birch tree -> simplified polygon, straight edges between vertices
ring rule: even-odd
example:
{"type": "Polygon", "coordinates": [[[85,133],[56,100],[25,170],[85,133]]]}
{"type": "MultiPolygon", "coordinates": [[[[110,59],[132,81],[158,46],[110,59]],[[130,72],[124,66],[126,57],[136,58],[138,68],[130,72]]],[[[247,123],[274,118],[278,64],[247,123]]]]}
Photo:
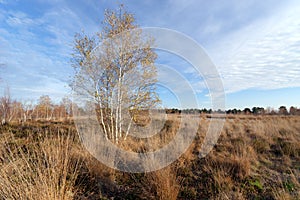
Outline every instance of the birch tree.
{"type": "Polygon", "coordinates": [[[53,105],[51,99],[48,95],[43,95],[39,98],[38,102],[38,106],[37,107],[39,115],[38,113],[38,115],[44,119],[48,120],[48,121],[52,119],[53,113],[53,105]]]}
{"type": "Polygon", "coordinates": [[[5,91],[3,96],[0,99],[0,110],[1,124],[3,125],[8,123],[12,121],[12,120],[15,116],[16,112],[16,110],[13,106],[13,105],[15,102],[16,101],[12,101],[9,88],[8,86],[5,91]]]}
{"type": "Polygon", "coordinates": [[[136,115],[140,111],[147,110],[154,107],[160,102],[155,87],[157,73],[154,63],[157,57],[156,53],[150,48],[154,41],[150,36],[144,37],[141,30],[139,30],[133,15],[125,10],[123,4],[116,10],[106,10],[105,13],[101,31],[94,36],[89,36],[84,33],[76,34],[74,44],[73,65],[75,72],[74,81],[70,84],[76,93],[84,95],[95,105],[99,122],[107,139],[117,143],[121,139],[126,139],[136,115]],[[126,112],[131,114],[125,117],[126,112]]]}
{"type": "Polygon", "coordinates": [[[32,116],[34,111],[34,106],[35,108],[33,101],[34,100],[26,100],[22,102],[22,108],[23,112],[22,121],[25,122],[28,120],[32,120],[32,116]]]}

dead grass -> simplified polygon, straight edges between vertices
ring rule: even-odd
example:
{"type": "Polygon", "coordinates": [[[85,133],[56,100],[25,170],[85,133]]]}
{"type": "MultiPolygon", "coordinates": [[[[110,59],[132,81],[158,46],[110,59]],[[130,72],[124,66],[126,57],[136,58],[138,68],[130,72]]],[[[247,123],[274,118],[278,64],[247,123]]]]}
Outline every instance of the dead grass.
{"type": "Polygon", "coordinates": [[[57,136],[47,136],[29,144],[20,145],[19,139],[15,138],[12,133],[9,132],[2,135],[1,149],[0,176],[0,196],[4,199],[72,199],[77,191],[74,187],[81,164],[81,162],[73,156],[74,152],[74,144],[73,139],[70,135],[64,136],[58,134],[57,136]]]}
{"type": "MultiPolygon", "coordinates": [[[[155,172],[135,174],[123,173],[107,167],[98,161],[82,148],[79,142],[73,125],[57,122],[38,123],[0,127],[0,199],[108,199],[112,198],[121,199],[300,199],[300,117],[294,116],[231,116],[227,119],[220,137],[213,150],[205,158],[199,159],[198,155],[208,127],[210,119],[202,115],[200,125],[197,129],[197,135],[194,142],[184,154],[173,164],[155,172]]],[[[174,137],[179,127],[180,115],[170,115],[160,133],[151,138],[145,139],[137,139],[130,137],[123,143],[118,144],[120,148],[135,152],[145,152],[154,151],[169,143],[174,137]]],[[[184,131],[191,131],[190,127],[186,127],[184,131]]],[[[191,116],[191,120],[196,117],[191,116]]]]}
{"type": "Polygon", "coordinates": [[[180,179],[177,175],[177,170],[173,168],[170,166],[166,167],[166,168],[152,172],[146,174],[146,179],[148,184],[154,189],[156,198],[162,200],[176,200],[180,191],[181,186],[180,185],[181,180],[180,179]]]}

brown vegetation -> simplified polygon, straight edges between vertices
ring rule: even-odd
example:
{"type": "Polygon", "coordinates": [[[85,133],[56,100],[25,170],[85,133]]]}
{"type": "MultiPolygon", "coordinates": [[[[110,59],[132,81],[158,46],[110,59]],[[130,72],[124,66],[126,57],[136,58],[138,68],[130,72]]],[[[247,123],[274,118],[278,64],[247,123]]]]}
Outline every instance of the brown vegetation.
{"type": "MultiPolygon", "coordinates": [[[[78,139],[74,125],[67,122],[28,122],[21,124],[15,122],[0,127],[1,140],[0,145],[0,199],[109,199],[113,197],[117,199],[300,199],[300,116],[264,116],[242,115],[228,115],[221,135],[214,149],[204,158],[199,159],[198,154],[209,123],[209,118],[202,118],[195,141],[185,153],[176,162],[165,168],[154,172],[134,174],[116,171],[105,166],[90,155],[81,145],[78,139]]],[[[176,131],[178,115],[173,114],[166,123],[165,127],[161,134],[153,139],[152,143],[157,143],[154,148],[158,148],[173,137],[176,131]]],[[[129,137],[122,147],[137,152],[151,150],[143,140],[139,141],[129,137]]]]}

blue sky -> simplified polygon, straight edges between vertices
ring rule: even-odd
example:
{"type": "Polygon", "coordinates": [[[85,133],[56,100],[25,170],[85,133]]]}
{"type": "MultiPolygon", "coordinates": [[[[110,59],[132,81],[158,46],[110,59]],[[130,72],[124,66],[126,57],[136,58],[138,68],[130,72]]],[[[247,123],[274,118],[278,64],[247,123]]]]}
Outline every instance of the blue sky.
{"type": "MultiPolygon", "coordinates": [[[[192,0],[126,0],[122,2],[130,12],[134,13],[138,24],[142,27],[151,26],[169,28],[182,32],[197,41],[205,50],[215,64],[221,76],[225,90],[227,108],[240,108],[258,106],[278,108],[280,105],[300,107],[300,2],[296,0],[279,1],[273,0],[262,1],[258,0],[241,1],[237,0],[220,1],[192,0]]],[[[104,8],[116,8],[116,1],[102,0],[0,0],[0,63],[5,65],[0,71],[2,79],[0,89],[9,86],[13,97],[19,100],[31,99],[35,100],[43,94],[47,94],[57,101],[71,92],[67,83],[73,72],[70,62],[74,34],[82,30],[91,35],[101,29],[104,8]]],[[[175,58],[162,63],[169,63],[185,74],[194,84],[201,107],[210,107],[210,100],[207,89],[201,78],[194,77],[190,65],[175,58]]],[[[172,99],[169,105],[176,106],[172,99]]]]}

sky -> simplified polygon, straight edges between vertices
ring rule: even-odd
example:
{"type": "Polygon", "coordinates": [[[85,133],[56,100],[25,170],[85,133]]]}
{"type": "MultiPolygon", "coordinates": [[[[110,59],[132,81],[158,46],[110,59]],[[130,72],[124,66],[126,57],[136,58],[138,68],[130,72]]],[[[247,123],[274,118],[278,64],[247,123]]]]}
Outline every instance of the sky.
{"type": "MultiPolygon", "coordinates": [[[[123,3],[128,11],[134,14],[137,23],[142,27],[157,27],[175,30],[193,39],[203,48],[214,64],[222,80],[226,97],[226,108],[241,108],[257,106],[277,108],[282,105],[300,107],[300,1],[294,0],[281,1],[277,0],[249,0],[245,1],[233,0],[222,1],[190,0],[127,0],[121,1],[99,0],[0,0],[0,78],[0,93],[8,86],[12,97],[21,101],[29,99],[36,100],[42,95],[48,95],[56,102],[65,96],[70,96],[70,89],[68,84],[74,72],[70,62],[75,32],[85,31],[88,35],[92,35],[101,30],[101,23],[105,9],[116,9],[119,2],[123,3]]],[[[157,61],[158,63],[171,66],[188,79],[196,92],[199,107],[211,107],[210,91],[203,78],[193,70],[193,66],[181,58],[161,52],[157,61]]],[[[176,95],[165,89],[160,89],[165,106],[172,107],[177,107],[176,95]]]]}

